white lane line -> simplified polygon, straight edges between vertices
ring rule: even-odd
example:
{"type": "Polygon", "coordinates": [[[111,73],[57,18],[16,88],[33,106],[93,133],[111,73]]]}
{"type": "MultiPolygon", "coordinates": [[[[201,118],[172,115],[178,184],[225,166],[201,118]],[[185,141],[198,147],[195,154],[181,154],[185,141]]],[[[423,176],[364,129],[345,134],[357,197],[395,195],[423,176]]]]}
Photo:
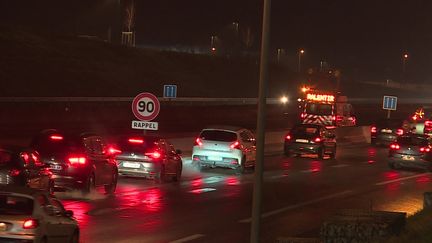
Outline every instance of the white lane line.
{"type": "Polygon", "coordinates": [[[170,243],[182,243],[190,241],[204,237],[206,235],[200,234],[195,234],[193,235],[189,236],[176,240],[168,242],[170,243]]]}
{"type": "MultiPolygon", "coordinates": [[[[345,191],[325,196],[315,199],[301,203],[289,206],[275,210],[265,213],[261,215],[261,218],[265,218],[290,210],[298,208],[316,203],[322,201],[330,199],[340,197],[353,192],[351,190],[347,190],[345,191]]],[[[251,222],[251,218],[246,218],[248,219],[244,219],[237,221],[240,223],[249,223],[251,222]]]]}
{"type": "Polygon", "coordinates": [[[350,166],[347,164],[337,164],[339,165],[334,165],[330,167],[336,168],[340,168],[350,166]]]}
{"type": "Polygon", "coordinates": [[[395,182],[397,182],[407,180],[414,178],[421,177],[427,175],[431,175],[432,173],[428,172],[429,173],[424,173],[416,175],[405,177],[400,178],[388,181],[381,182],[374,184],[378,186],[383,185],[389,184],[395,182]]]}
{"type": "Polygon", "coordinates": [[[283,174],[281,175],[274,175],[267,178],[271,179],[277,179],[287,177],[288,175],[283,174]]]}

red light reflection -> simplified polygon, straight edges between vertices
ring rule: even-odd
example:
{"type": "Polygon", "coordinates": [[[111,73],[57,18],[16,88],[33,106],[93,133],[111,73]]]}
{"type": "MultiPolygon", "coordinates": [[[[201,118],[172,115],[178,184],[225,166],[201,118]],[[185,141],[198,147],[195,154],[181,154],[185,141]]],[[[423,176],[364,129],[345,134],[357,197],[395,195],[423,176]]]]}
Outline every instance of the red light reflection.
{"type": "Polygon", "coordinates": [[[313,172],[317,172],[321,171],[322,167],[322,165],[321,161],[312,161],[310,165],[310,170],[313,172]]]}
{"type": "Polygon", "coordinates": [[[426,176],[423,176],[418,178],[417,177],[416,182],[419,184],[426,184],[430,182],[431,181],[430,177],[426,176]]]}
{"type": "Polygon", "coordinates": [[[82,201],[77,201],[63,200],[62,202],[66,210],[71,210],[74,212],[74,216],[78,222],[80,227],[80,228],[84,228],[89,225],[89,221],[90,217],[89,218],[88,211],[89,213],[91,207],[90,203],[82,201]]]}
{"type": "Polygon", "coordinates": [[[202,178],[199,178],[192,180],[191,185],[194,187],[198,187],[203,185],[203,181],[202,178]]]}
{"type": "Polygon", "coordinates": [[[237,177],[228,177],[225,179],[225,183],[228,185],[239,185],[240,183],[240,182],[237,177]]]}
{"type": "Polygon", "coordinates": [[[399,172],[393,171],[388,171],[384,173],[384,177],[387,179],[396,179],[400,177],[400,176],[399,172]]]}

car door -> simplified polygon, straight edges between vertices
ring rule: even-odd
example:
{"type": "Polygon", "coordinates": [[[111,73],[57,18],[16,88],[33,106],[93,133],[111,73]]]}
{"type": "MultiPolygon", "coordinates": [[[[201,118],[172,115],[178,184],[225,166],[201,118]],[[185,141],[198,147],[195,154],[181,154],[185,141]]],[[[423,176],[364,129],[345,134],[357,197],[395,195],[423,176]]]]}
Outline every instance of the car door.
{"type": "Polygon", "coordinates": [[[64,241],[64,236],[62,231],[61,220],[59,216],[61,212],[61,210],[55,207],[51,202],[48,197],[47,197],[43,195],[39,195],[37,198],[39,204],[42,208],[43,216],[43,221],[45,224],[45,234],[48,238],[48,242],[60,242],[64,241]]]}
{"type": "Polygon", "coordinates": [[[58,199],[54,198],[49,198],[50,203],[55,213],[56,220],[58,221],[57,230],[57,237],[55,237],[59,240],[55,242],[67,242],[70,238],[74,232],[75,228],[73,222],[70,218],[65,215],[66,214],[66,210],[64,208],[62,204],[58,199]]]}
{"type": "Polygon", "coordinates": [[[243,151],[246,157],[246,161],[254,161],[255,159],[255,140],[252,134],[252,133],[247,130],[242,130],[239,135],[243,147],[243,151]]]}
{"type": "Polygon", "coordinates": [[[174,147],[169,141],[165,140],[167,155],[167,163],[169,163],[170,171],[171,169],[172,173],[176,173],[177,171],[177,170],[182,162],[180,155],[178,155],[174,147]]]}

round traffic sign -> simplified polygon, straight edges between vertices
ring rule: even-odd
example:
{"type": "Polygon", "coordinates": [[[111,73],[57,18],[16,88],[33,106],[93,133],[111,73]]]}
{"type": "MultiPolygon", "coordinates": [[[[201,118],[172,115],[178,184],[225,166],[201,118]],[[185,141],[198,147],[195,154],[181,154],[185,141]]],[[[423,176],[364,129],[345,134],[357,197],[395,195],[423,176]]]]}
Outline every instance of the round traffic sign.
{"type": "Polygon", "coordinates": [[[144,92],[137,95],[134,99],[132,103],[132,111],[136,118],[142,121],[150,121],[157,117],[159,113],[160,109],[160,105],[159,101],[156,96],[150,93],[148,93],[144,92]]]}

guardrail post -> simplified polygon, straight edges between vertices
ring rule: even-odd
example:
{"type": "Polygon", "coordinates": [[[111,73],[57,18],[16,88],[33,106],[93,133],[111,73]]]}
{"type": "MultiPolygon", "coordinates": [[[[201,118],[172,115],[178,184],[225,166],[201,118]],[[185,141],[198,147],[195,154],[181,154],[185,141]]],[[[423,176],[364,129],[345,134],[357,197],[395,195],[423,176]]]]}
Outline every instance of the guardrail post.
{"type": "Polygon", "coordinates": [[[424,199],[423,206],[424,210],[426,208],[430,208],[432,205],[432,192],[424,192],[424,199]]]}

